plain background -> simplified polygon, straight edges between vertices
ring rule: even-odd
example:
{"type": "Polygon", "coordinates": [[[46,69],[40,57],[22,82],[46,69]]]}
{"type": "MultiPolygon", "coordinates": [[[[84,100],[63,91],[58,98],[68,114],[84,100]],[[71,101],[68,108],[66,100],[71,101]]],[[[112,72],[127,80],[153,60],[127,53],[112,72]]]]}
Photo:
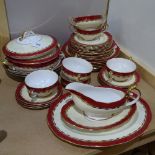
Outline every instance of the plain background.
{"type": "MultiPolygon", "coordinates": [[[[25,0],[6,0],[6,5],[10,30],[12,38],[16,37],[22,32],[26,30],[32,30],[36,32],[41,33],[52,35],[56,37],[61,44],[62,44],[68,39],[71,32],[69,28],[68,18],[74,16],[93,14],[104,14],[104,0],[25,0]]],[[[108,20],[110,25],[109,30],[112,34],[114,38],[119,44],[123,48],[136,57],[143,63],[148,67],[155,73],[155,16],[155,0],[111,0],[108,20]]]]}

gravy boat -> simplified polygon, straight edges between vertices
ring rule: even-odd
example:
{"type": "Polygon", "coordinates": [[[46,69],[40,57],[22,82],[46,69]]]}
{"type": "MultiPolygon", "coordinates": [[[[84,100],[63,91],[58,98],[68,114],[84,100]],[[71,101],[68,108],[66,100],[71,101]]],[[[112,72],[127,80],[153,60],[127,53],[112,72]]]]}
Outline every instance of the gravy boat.
{"type": "Polygon", "coordinates": [[[124,109],[129,107],[135,104],[139,99],[141,95],[140,91],[136,88],[135,87],[130,90],[124,90],[119,88],[105,87],[97,87],[87,84],[85,84],[77,82],[74,82],[67,85],[66,88],[71,94],[76,107],[83,112],[83,114],[91,119],[97,120],[102,119],[107,119],[120,112],[124,109]],[[132,89],[138,90],[137,91],[137,95],[134,95],[133,97],[132,89]],[[132,97],[132,101],[129,101],[129,97],[131,99],[132,97]]]}

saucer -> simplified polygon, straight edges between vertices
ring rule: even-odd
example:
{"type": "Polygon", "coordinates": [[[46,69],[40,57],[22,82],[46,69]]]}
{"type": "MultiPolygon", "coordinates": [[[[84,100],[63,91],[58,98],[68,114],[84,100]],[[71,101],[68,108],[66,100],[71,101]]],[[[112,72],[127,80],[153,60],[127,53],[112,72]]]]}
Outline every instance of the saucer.
{"type": "Polygon", "coordinates": [[[106,74],[106,68],[105,68],[101,69],[101,70],[98,75],[98,80],[101,85],[106,85],[122,88],[127,88],[131,86],[132,85],[137,84],[140,80],[140,74],[137,72],[135,72],[135,73],[130,80],[123,82],[113,81],[115,80],[108,81],[109,79],[106,74]]]}
{"type": "Polygon", "coordinates": [[[72,39],[76,42],[81,44],[84,45],[98,45],[109,44],[107,43],[112,42],[112,37],[110,33],[108,32],[103,32],[105,33],[101,33],[101,34],[97,39],[91,40],[85,40],[81,39],[76,35],[74,35],[70,38],[72,39]]]}
{"type": "Polygon", "coordinates": [[[60,99],[55,102],[51,105],[49,109],[47,118],[48,120],[48,125],[51,130],[56,136],[62,140],[75,145],[86,147],[91,147],[95,148],[112,146],[125,143],[130,141],[138,137],[143,134],[143,133],[147,128],[150,123],[152,115],[149,106],[146,101],[141,98],[137,103],[137,108],[131,119],[123,125],[119,127],[115,128],[111,130],[105,130],[97,132],[82,131],[75,129],[73,129],[68,126],[64,123],[62,119],[61,114],[62,107],[68,103],[72,98],[70,94],[64,94],[64,95],[60,97],[60,99]]]}
{"type": "Polygon", "coordinates": [[[78,130],[87,130],[91,131],[108,130],[106,129],[110,130],[119,126],[121,126],[125,123],[131,119],[134,114],[136,110],[136,105],[131,106],[131,107],[124,110],[118,114],[108,119],[100,120],[93,120],[84,115],[81,111],[78,111],[74,105],[74,104],[73,100],[71,100],[63,106],[61,110],[61,115],[63,120],[69,127],[74,128],[78,130]]]}
{"type": "Polygon", "coordinates": [[[18,103],[22,106],[29,109],[38,109],[47,108],[54,102],[62,95],[62,87],[59,83],[58,89],[58,92],[52,95],[42,98],[38,98],[35,100],[31,100],[33,99],[29,96],[28,91],[24,83],[20,83],[17,88],[16,91],[16,92],[15,96],[18,103]]]}

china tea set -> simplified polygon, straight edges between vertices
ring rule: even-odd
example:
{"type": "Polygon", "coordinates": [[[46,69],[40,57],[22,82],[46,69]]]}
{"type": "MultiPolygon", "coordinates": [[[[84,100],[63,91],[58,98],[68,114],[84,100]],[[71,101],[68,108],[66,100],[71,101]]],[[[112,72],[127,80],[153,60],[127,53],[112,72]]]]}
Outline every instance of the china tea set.
{"type": "Polygon", "coordinates": [[[119,58],[115,58],[119,55],[120,50],[116,43],[113,40],[111,34],[105,31],[107,26],[101,15],[95,15],[91,16],[86,16],[71,18],[70,22],[73,33],[68,41],[61,48],[55,38],[50,36],[37,34],[31,31],[27,31],[20,37],[11,41],[3,47],[3,51],[5,55],[4,65],[7,72],[15,76],[25,77],[25,80],[19,84],[16,90],[15,96],[18,104],[27,109],[39,110],[49,108],[47,117],[48,125],[52,132],[58,137],[64,141],[80,146],[97,148],[102,147],[112,146],[128,142],[141,135],[147,128],[151,120],[151,111],[146,101],[141,98],[141,92],[136,86],[140,80],[140,76],[137,70],[136,64],[131,59],[119,58]],[[93,71],[97,71],[100,70],[98,74],[97,79],[101,86],[95,86],[91,85],[91,76],[93,71]],[[58,76],[57,70],[60,71],[58,76]]]}

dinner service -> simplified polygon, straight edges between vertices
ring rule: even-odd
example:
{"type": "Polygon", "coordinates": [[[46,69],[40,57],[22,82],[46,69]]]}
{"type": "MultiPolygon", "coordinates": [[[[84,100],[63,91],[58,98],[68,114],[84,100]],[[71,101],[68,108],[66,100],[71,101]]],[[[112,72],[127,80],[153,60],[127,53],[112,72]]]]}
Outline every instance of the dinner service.
{"type": "Polygon", "coordinates": [[[136,105],[132,105],[131,108],[126,109],[115,116],[112,117],[108,119],[102,120],[94,120],[90,119],[87,117],[76,108],[74,104],[73,100],[71,100],[63,106],[61,110],[61,115],[64,122],[72,128],[74,128],[78,130],[84,130],[94,132],[101,130],[110,130],[117,127],[122,125],[128,121],[129,121],[131,117],[132,117],[136,110],[136,105]]]}
{"type": "Polygon", "coordinates": [[[98,82],[102,85],[107,85],[119,88],[123,88],[126,89],[133,85],[135,85],[139,83],[140,81],[140,75],[136,70],[131,77],[129,77],[131,78],[127,80],[122,82],[117,81],[112,79],[108,76],[107,75],[107,69],[108,68],[104,67],[99,71],[98,76],[98,82]]]}
{"type": "Polygon", "coordinates": [[[35,100],[29,96],[28,90],[24,82],[23,82],[19,84],[16,90],[15,96],[18,104],[25,108],[30,109],[36,110],[48,108],[50,105],[58,99],[59,99],[62,94],[62,87],[59,83],[58,87],[58,91],[57,91],[54,93],[50,95],[49,96],[36,98],[36,100],[35,100]]]}
{"type": "Polygon", "coordinates": [[[99,37],[101,35],[101,31],[102,33],[106,28],[105,21],[101,15],[90,15],[92,16],[88,16],[74,17],[70,18],[70,23],[73,28],[74,29],[72,29],[74,33],[76,33],[77,36],[84,40],[94,40],[94,39],[99,37]]]}
{"type": "Polygon", "coordinates": [[[107,71],[106,73],[109,78],[114,80],[115,81],[122,82],[130,80],[133,76],[134,72],[135,74],[136,69],[136,65],[133,61],[123,58],[113,58],[108,60],[107,59],[106,65],[107,71]]]}
{"type": "MultiPolygon", "coordinates": [[[[62,112],[65,107],[63,107],[72,104],[73,100],[72,95],[69,93],[62,95],[59,99],[50,106],[47,117],[48,125],[51,130],[56,136],[62,140],[75,145],[86,147],[90,147],[95,148],[112,146],[125,143],[130,141],[134,139],[143,134],[144,130],[145,131],[149,124],[151,120],[151,111],[148,104],[147,103],[144,99],[140,98],[137,102],[137,104],[135,104],[122,111],[123,112],[127,111],[126,112],[128,113],[134,107],[136,108],[135,113],[134,111],[131,117],[130,117],[128,121],[109,130],[101,130],[94,132],[93,130],[93,132],[89,130],[82,130],[75,126],[68,125],[65,121],[62,112]]],[[[119,114],[106,120],[101,120],[100,124],[102,128],[102,122],[107,122],[107,125],[113,123],[107,120],[116,119],[117,116],[122,116],[120,112],[119,114]]],[[[94,120],[94,126],[93,126],[88,123],[84,125],[90,125],[90,128],[96,127],[96,124],[99,128],[100,127],[97,120],[94,120]]],[[[77,110],[75,115],[73,116],[70,115],[70,119],[75,118],[77,114],[77,110]]],[[[116,121],[114,121],[114,123],[121,121],[121,117],[116,121]]],[[[135,93],[133,96],[137,96],[135,93]]],[[[79,120],[75,122],[79,123],[79,120]]],[[[83,124],[83,120],[81,124],[83,125],[83,124]]],[[[75,112],[75,110],[71,112],[75,112]]],[[[85,117],[84,121],[86,121],[85,117]]]]}
{"type": "Polygon", "coordinates": [[[50,95],[51,94],[55,94],[58,90],[57,91],[58,81],[58,76],[54,71],[46,70],[39,70],[32,72],[25,77],[25,84],[27,88],[28,92],[31,97],[32,98],[45,97],[50,95]]]}
{"type": "Polygon", "coordinates": [[[119,113],[123,110],[131,106],[132,105],[136,104],[139,99],[141,95],[140,90],[134,87],[130,88],[129,90],[125,90],[116,88],[108,87],[110,86],[104,87],[97,87],[87,84],[85,84],[77,82],[74,82],[69,84],[64,88],[67,90],[71,93],[71,95],[76,107],[80,110],[89,118],[94,120],[98,120],[107,119],[119,113]],[[133,92],[131,91],[135,89],[137,92],[136,97],[133,97],[133,92]],[[132,101],[129,101],[129,97],[133,99],[132,101]]]}

